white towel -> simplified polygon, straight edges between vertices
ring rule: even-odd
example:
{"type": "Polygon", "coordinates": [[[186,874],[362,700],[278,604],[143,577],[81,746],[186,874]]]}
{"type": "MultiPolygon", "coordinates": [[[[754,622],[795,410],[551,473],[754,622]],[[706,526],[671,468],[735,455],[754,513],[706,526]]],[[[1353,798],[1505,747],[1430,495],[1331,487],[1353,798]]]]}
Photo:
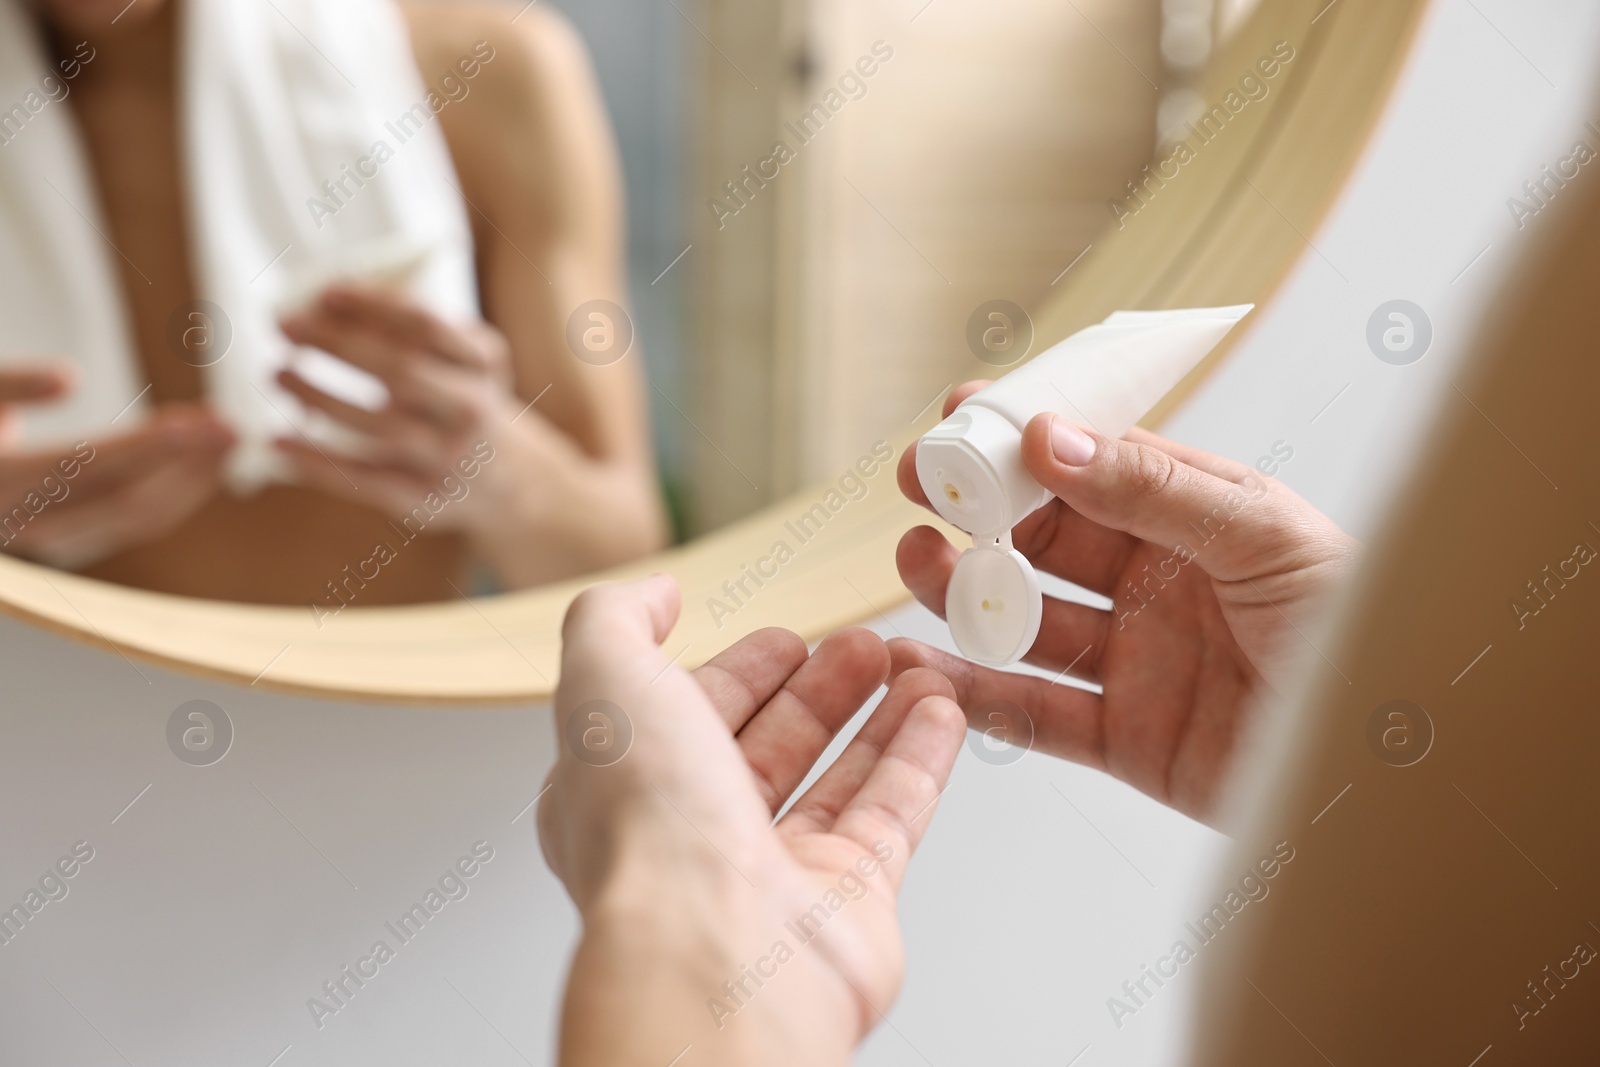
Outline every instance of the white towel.
{"type": "MultiPolygon", "coordinates": [[[[292,358],[322,385],[370,405],[383,394],[372,379],[340,362],[293,349],[275,325],[279,312],[320,280],[390,271],[416,259],[410,287],[429,307],[454,320],[476,315],[478,306],[468,219],[451,159],[414,61],[402,16],[390,0],[192,0],[181,7],[179,102],[193,269],[199,297],[222,309],[227,324],[192,319],[216,341],[231,332],[229,349],[203,371],[210,403],[233,425],[242,440],[229,471],[233,489],[242,493],[287,476],[269,441],[298,430],[340,448],[352,439],[301,406],[273,378],[292,358]],[[381,141],[394,156],[365,166],[381,141]]],[[[80,365],[80,385],[68,402],[27,411],[23,433],[29,444],[50,444],[128,429],[152,410],[132,336],[116,261],[70,106],[60,95],[73,85],[51,61],[22,0],[0,0],[0,365],[64,355],[80,365]]]]}

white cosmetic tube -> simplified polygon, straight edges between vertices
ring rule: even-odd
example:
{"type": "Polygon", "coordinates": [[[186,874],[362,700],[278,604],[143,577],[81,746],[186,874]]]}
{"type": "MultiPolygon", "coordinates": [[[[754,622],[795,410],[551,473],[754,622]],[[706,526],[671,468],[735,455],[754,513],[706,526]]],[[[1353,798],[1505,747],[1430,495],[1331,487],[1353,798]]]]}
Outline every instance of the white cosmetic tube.
{"type": "Polygon", "coordinates": [[[1019,661],[1034,643],[1042,614],[1042,594],[1034,568],[1011,544],[1011,529],[1051,498],[1026,470],[1021,457],[1022,433],[1028,422],[1039,413],[1052,412],[1107,437],[1122,437],[1213,350],[1254,305],[1214,308],[1114,313],[1103,322],[1078,332],[966,400],[948,417],[919,440],[916,463],[919,480],[933,507],[946,521],[974,535],[974,545],[958,562],[947,593],[947,617],[958,648],[971,659],[998,667],[1019,661]]]}

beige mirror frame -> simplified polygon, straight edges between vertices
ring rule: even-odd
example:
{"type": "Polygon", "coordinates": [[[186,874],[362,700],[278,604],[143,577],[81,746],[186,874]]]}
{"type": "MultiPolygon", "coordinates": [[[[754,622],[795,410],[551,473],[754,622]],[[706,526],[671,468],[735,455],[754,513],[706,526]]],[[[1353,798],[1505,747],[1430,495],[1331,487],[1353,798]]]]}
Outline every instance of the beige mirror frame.
{"type": "MultiPolygon", "coordinates": [[[[931,411],[890,444],[895,455],[868,480],[869,491],[797,538],[788,526],[825,501],[832,485],[818,484],[716,533],[648,560],[561,584],[491,598],[402,608],[356,609],[320,624],[309,609],[241,605],[151,594],[0,557],[0,611],[119,654],[241,684],[344,699],[466,707],[546,700],[557,680],[560,622],[571,599],[590,584],[662,571],[675,575],[683,590],[685,610],[667,645],[685,666],[698,665],[741,636],[766,626],[784,626],[812,642],[836,628],[875,618],[909,598],[894,567],[894,549],[903,531],[935,519],[903,499],[895,486],[893,463],[939,413],[931,411]],[[780,564],[772,556],[780,538],[793,549],[780,564]]],[[[1267,302],[1298,258],[1359,157],[1406,56],[1427,0],[1269,0],[1217,55],[1205,98],[1216,105],[1282,41],[1296,51],[1265,97],[1246,106],[1172,178],[1098,241],[1036,324],[1036,352],[1117,309],[1267,302]]],[[[1194,372],[1145,423],[1155,427],[1228,354],[1225,347],[1194,372]]]]}

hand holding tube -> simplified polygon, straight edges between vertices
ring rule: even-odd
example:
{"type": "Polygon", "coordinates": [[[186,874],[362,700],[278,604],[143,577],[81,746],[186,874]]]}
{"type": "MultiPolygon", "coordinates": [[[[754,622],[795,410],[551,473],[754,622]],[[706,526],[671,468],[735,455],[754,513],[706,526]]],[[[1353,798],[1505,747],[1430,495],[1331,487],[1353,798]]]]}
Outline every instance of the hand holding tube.
{"type": "MultiPolygon", "coordinates": [[[[1053,498],[1014,530],[1015,545],[1036,567],[1113,599],[1112,611],[1046,597],[1039,637],[1026,659],[1032,664],[1101,684],[1102,694],[985,668],[912,641],[890,642],[895,671],[931,665],[947,675],[969,715],[998,699],[1019,706],[1034,722],[1036,748],[1113,773],[1156,798],[1199,818],[1211,814],[1247,707],[1279,675],[1299,623],[1355,564],[1360,545],[1290,490],[1242,464],[1134,430],[1123,440],[1104,438],[1048,413],[1027,423],[1022,462],[1053,498]]],[[[931,527],[918,527],[903,537],[896,557],[902,577],[920,602],[943,617],[947,587],[960,552],[931,527]]],[[[928,507],[911,449],[899,467],[900,486],[909,498],[928,507]]],[[[985,383],[969,383],[947,399],[947,413],[985,383]]]]}

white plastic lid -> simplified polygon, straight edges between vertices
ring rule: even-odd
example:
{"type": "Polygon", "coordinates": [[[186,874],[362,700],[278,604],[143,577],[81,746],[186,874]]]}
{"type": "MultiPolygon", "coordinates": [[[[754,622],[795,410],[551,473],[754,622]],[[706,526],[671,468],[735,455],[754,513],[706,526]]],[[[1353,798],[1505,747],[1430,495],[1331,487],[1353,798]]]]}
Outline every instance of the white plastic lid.
{"type": "Polygon", "coordinates": [[[1022,429],[997,412],[969,400],[921,438],[917,447],[916,466],[919,481],[935,511],[946,521],[978,537],[994,537],[1009,530],[1049,499],[1049,494],[1041,488],[1024,466],[1021,455],[1022,429]]]}
{"type": "Polygon", "coordinates": [[[1035,568],[1021,553],[1012,547],[1008,530],[1003,538],[978,544],[961,555],[953,571],[946,593],[946,617],[957,647],[965,657],[990,666],[1004,666],[1019,662],[1032,646],[1041,627],[1043,600],[1041,588],[1035,568]]]}

